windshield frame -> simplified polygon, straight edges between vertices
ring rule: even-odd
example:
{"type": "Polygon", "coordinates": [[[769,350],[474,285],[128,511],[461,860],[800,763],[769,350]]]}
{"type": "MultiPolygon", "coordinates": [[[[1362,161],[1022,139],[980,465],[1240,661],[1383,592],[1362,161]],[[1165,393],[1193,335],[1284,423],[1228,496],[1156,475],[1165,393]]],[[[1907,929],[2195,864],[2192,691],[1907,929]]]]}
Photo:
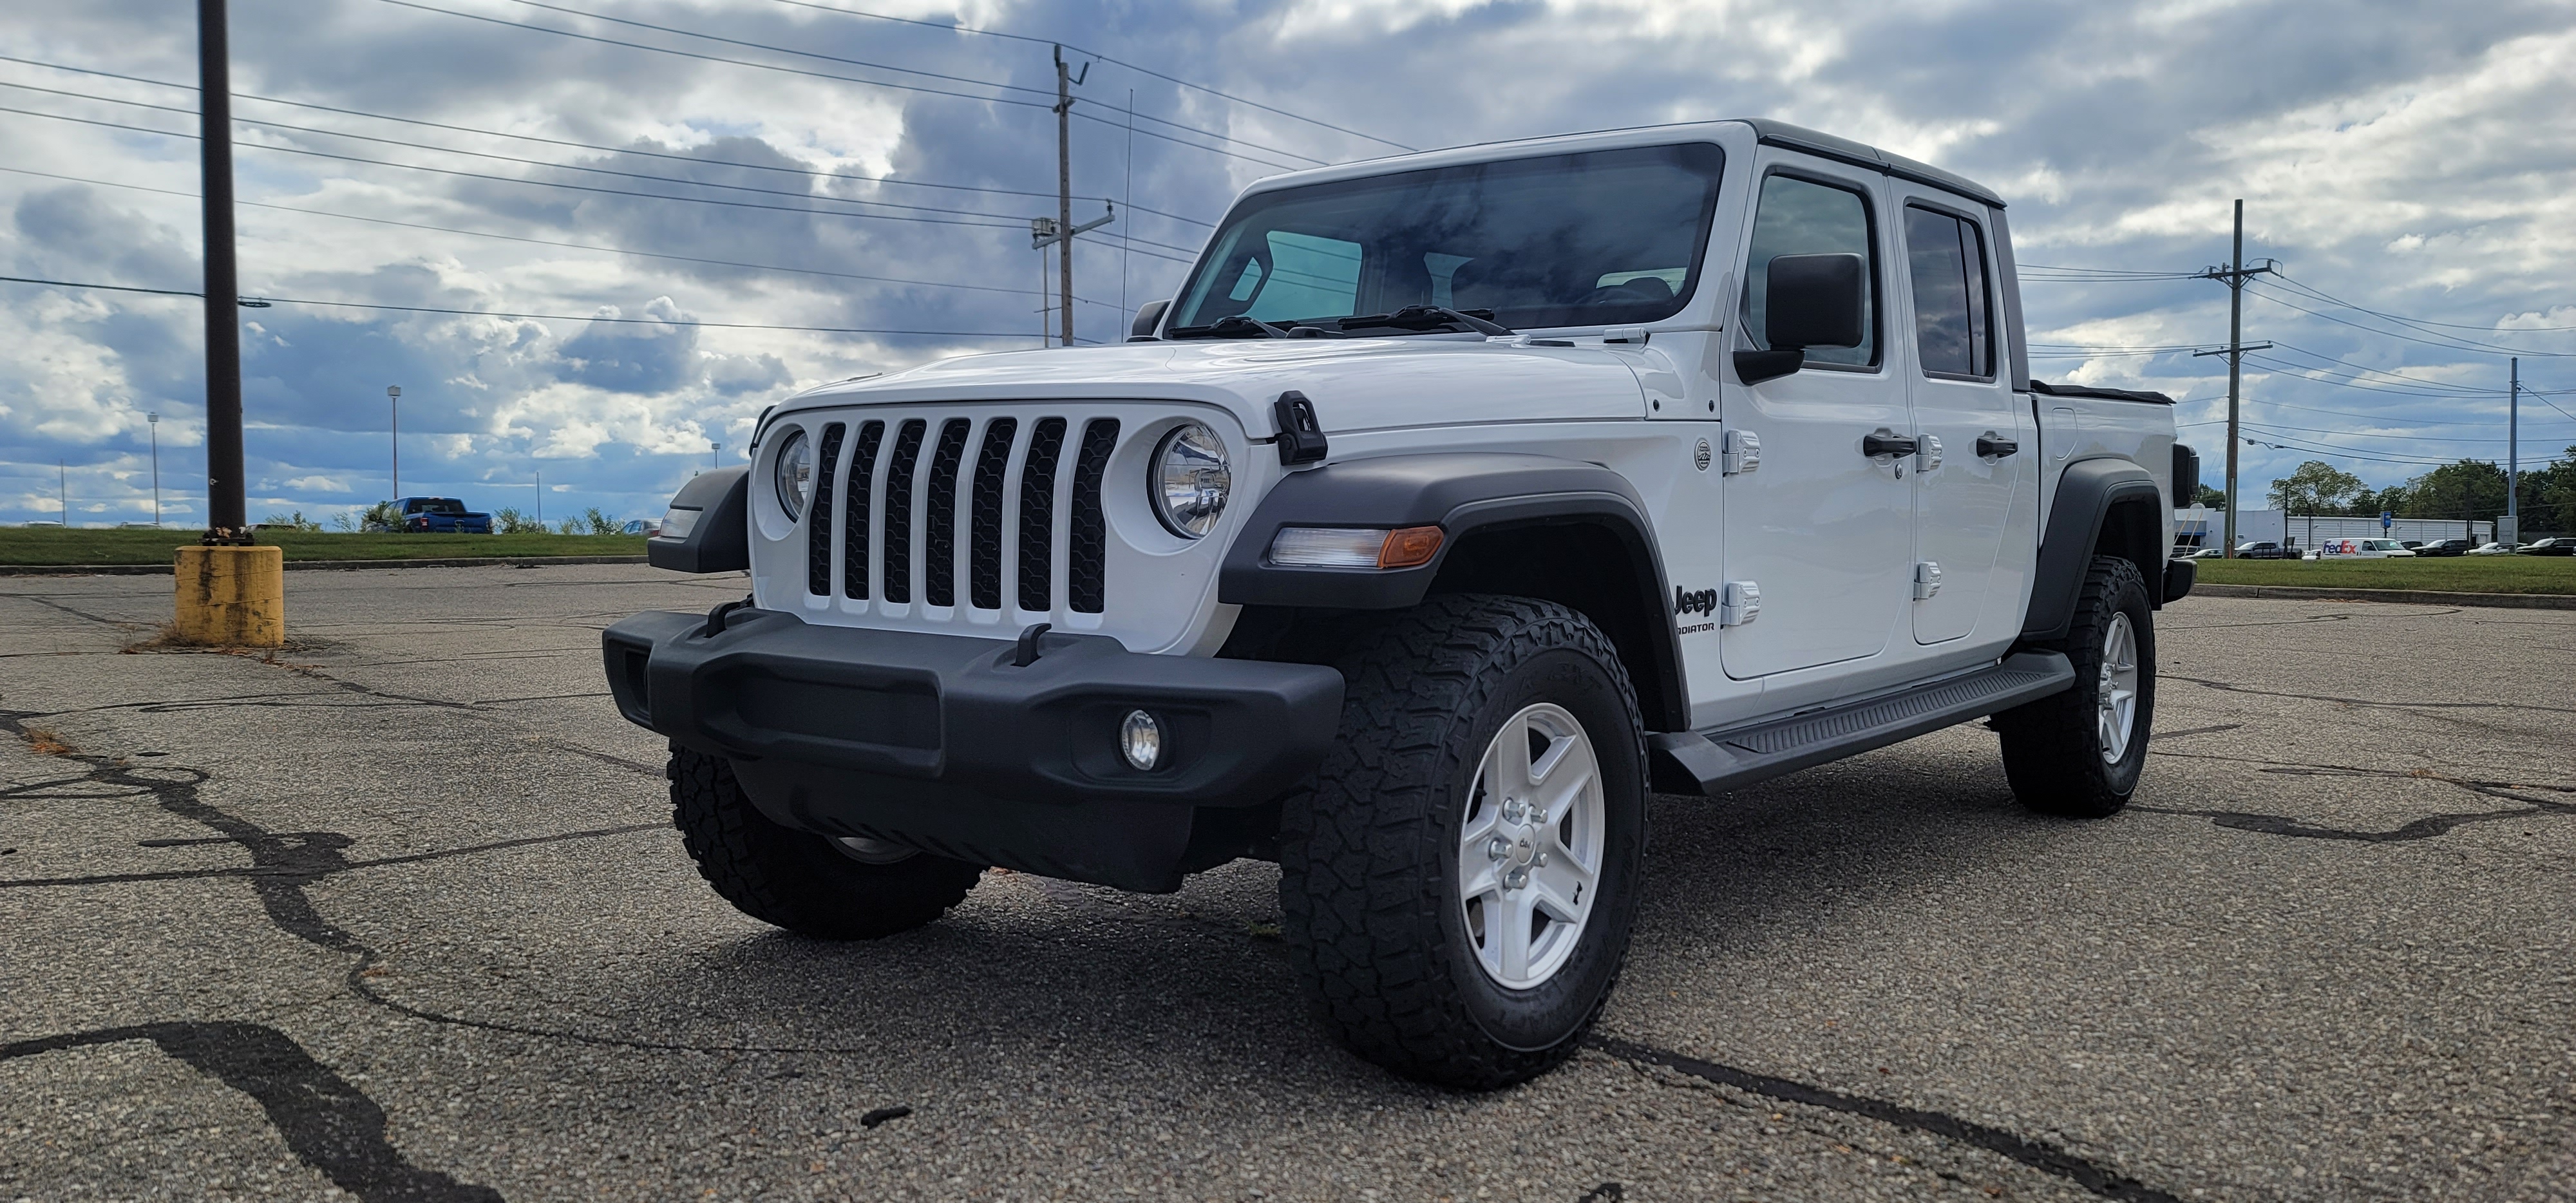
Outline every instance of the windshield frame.
{"type": "MultiPolygon", "coordinates": [[[[1705,170],[1706,184],[1693,222],[1694,238],[1682,289],[1675,290],[1667,308],[1650,316],[1623,314],[1611,320],[1534,321],[1507,311],[1489,316],[1521,331],[1579,329],[1650,324],[1667,321],[1692,309],[1706,293],[1706,276],[1715,220],[1725,196],[1730,165],[1726,148],[1713,137],[1695,137],[1641,144],[1533,150],[1529,153],[1259,189],[1241,196],[1218,223],[1166,311],[1155,337],[1168,339],[1172,330],[1185,328],[1180,321],[1185,306],[1200,294],[1204,282],[1230,255],[1229,233],[1265,209],[1294,197],[1332,197],[1338,193],[1404,188],[1408,180],[1429,184],[1431,177],[1555,159],[1679,152],[1707,156],[1705,163],[1687,165],[1694,170],[1705,170]]],[[[1282,320],[1280,326],[1300,321],[1339,324],[1339,317],[1282,320]]],[[[1557,306],[1535,311],[1550,317],[1561,317],[1570,306],[1557,306]]],[[[1483,318],[1489,310],[1466,310],[1483,318]]]]}

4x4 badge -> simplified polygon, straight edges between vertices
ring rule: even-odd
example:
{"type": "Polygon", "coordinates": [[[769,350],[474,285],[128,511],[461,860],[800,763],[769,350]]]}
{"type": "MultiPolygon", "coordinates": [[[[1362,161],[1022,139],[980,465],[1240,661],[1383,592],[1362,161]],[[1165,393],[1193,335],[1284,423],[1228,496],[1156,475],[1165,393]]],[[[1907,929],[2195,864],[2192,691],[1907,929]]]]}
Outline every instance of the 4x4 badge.
{"type": "Polygon", "coordinates": [[[1694,463],[1697,470],[1705,472],[1711,465],[1713,460],[1711,442],[1705,438],[1701,438],[1697,442],[1694,454],[1694,463]]]}

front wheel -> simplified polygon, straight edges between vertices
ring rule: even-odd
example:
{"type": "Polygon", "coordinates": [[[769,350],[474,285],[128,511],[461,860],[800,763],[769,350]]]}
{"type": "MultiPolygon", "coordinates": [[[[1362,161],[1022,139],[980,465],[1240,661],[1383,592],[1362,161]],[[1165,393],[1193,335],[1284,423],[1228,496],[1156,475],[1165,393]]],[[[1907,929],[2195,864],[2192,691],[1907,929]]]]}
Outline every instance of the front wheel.
{"type": "Polygon", "coordinates": [[[927,924],[964,899],[983,871],[978,866],[874,840],[830,837],[791,829],[767,819],[745,795],[726,759],[675,745],[667,769],[676,824],[701,874],[719,894],[748,916],[801,935],[832,940],[868,939],[891,935],[927,924]]]}
{"type": "Polygon", "coordinates": [[[1572,1055],[1615,984],[1631,935],[1646,835],[1643,733],[1631,685],[1609,641],[1589,620],[1557,604],[1516,597],[1439,596],[1361,636],[1339,662],[1348,683],[1341,735],[1308,794],[1291,800],[1282,814],[1280,889],[1287,941],[1324,1024],[1358,1054],[1409,1077],[1456,1087],[1492,1089],[1537,1076],[1572,1055]]]}
{"type": "Polygon", "coordinates": [[[2126,807],[2141,775],[2151,730],[2156,672],[2151,607],[2144,579],[2132,562],[2114,557],[2093,558],[2066,640],[2059,646],[2075,669],[2075,683],[2068,691],[1997,714],[1994,725],[2000,736],[2007,777],[2018,799],[2033,811],[2070,817],[2106,817],[2126,807]]]}

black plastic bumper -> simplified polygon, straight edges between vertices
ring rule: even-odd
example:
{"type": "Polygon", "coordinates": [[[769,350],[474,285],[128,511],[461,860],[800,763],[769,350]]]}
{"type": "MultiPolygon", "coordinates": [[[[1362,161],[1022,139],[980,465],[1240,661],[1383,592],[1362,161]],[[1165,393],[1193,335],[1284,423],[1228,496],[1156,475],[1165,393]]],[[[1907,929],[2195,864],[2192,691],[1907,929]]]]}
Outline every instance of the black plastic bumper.
{"type": "Polygon", "coordinates": [[[1034,663],[1015,667],[1012,641],[807,624],[790,613],[740,607],[710,636],[705,616],[653,611],[619,622],[604,634],[605,669],[623,715],[686,746],[727,756],[750,798],[775,821],[817,833],[888,839],[959,859],[1139,890],[1176,889],[1182,874],[1238,854],[1240,818],[1224,813],[1269,802],[1296,786],[1321,759],[1338,724],[1343,682],[1337,671],[1320,666],[1131,653],[1109,637],[1048,634],[1034,663]],[[1118,725],[1137,708],[1155,715],[1163,731],[1163,761],[1150,773],[1129,767],[1117,749],[1118,725]]]}
{"type": "Polygon", "coordinates": [[[2166,562],[2160,604],[2173,602],[2187,596],[2196,582],[2197,562],[2189,559],[2173,559],[2166,562]]]}

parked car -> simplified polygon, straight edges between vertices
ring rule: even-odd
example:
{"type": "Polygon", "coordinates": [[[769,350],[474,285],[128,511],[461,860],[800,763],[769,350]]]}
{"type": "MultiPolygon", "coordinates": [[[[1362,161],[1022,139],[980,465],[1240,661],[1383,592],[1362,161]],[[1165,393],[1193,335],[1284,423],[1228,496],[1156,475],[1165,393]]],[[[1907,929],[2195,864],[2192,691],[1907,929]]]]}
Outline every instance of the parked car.
{"type": "Polygon", "coordinates": [[[624,523],[620,529],[622,534],[653,536],[660,534],[660,522],[643,519],[630,519],[624,523]]]}
{"type": "Polygon", "coordinates": [[[414,533],[493,533],[490,514],[467,510],[460,499],[433,497],[409,497],[397,500],[397,511],[401,516],[401,530],[414,533]]]}
{"type": "Polygon", "coordinates": [[[2401,540],[2401,545],[2405,548],[2411,550],[2418,550],[2423,546],[2425,541],[2413,540],[2401,540]]]}
{"type": "Polygon", "coordinates": [[[2315,550],[2313,558],[2336,559],[2412,558],[2416,553],[2397,540],[2385,538],[2331,539],[2321,542],[2315,550]]]}
{"type": "Polygon", "coordinates": [[[2557,536],[2540,539],[2518,549],[2517,554],[2543,556],[2565,556],[2576,555],[2576,538],[2557,536]]]}
{"type": "Polygon", "coordinates": [[[2225,557],[2225,552],[2223,548],[2210,547],[2197,549],[2177,558],[2186,559],[2219,559],[2225,557]]]}
{"type": "Polygon", "coordinates": [[[2301,552],[2294,547],[2287,547],[2271,541],[2241,543],[2236,550],[2236,557],[2250,559],[2301,559],[2301,552]]]}
{"type": "Polygon", "coordinates": [[[2519,544],[2508,542],[2488,542],[2465,553],[2469,555],[2485,556],[2494,555],[2512,555],[2519,549],[2519,544]]]}
{"type": "MultiPolygon", "coordinates": [[[[649,560],[686,573],[749,573],[750,594],[703,612],[642,612],[604,632],[603,667],[622,715],[669,737],[671,792],[686,851],[712,889],[756,920],[821,939],[876,939],[933,922],[977,888],[987,866],[1150,893],[1243,857],[1276,861],[1282,940],[1320,1023],[1361,1056],[1427,1082],[1488,1089],[1528,1079],[1573,1056],[1611,989],[1639,914],[1649,790],[1722,797],[1751,783],[1992,714],[2009,788],[2033,811],[2074,819],[2120,812],[2148,764],[2157,609],[2189,592],[2197,564],[2175,560],[2171,498],[2198,493],[2169,397],[2030,380],[2012,271],[2001,197],[1963,178],[1846,140],[1767,121],[1727,121],[1494,144],[1263,178],[1234,203],[1175,299],[1144,305],[1126,343],[961,358],[782,398],[756,426],[751,463],[700,474],[678,492],[649,560]]],[[[1683,873],[1729,872],[1722,852],[1683,873]]]]}
{"type": "Polygon", "coordinates": [[[2413,548],[2417,557],[2457,557],[2472,551],[2477,545],[2472,539],[2456,538],[2427,542],[2413,548]]]}

